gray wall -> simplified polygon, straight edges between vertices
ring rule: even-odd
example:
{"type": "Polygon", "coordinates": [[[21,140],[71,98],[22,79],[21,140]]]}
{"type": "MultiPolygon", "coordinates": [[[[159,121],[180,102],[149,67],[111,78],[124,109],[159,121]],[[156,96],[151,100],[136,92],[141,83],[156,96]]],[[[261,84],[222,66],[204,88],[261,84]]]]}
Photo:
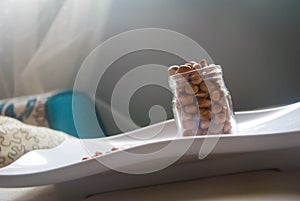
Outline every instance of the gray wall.
{"type": "MultiPolygon", "coordinates": [[[[227,85],[233,97],[235,111],[248,110],[292,103],[300,100],[300,55],[300,0],[294,0],[159,0],[115,0],[111,8],[104,35],[108,38],[116,34],[132,29],[152,27],[170,29],[186,35],[196,41],[207,50],[215,62],[222,65],[227,85]]],[[[109,104],[112,91],[116,83],[126,72],[140,65],[155,63],[167,66],[176,63],[183,63],[182,59],[164,52],[146,50],[132,53],[121,58],[111,66],[99,84],[97,94],[97,98],[109,104]]],[[[161,104],[167,111],[168,118],[172,118],[171,105],[170,105],[172,94],[166,90],[156,86],[147,86],[137,91],[131,100],[130,111],[132,119],[140,126],[145,126],[149,124],[148,111],[152,105],[161,104]]],[[[100,113],[106,128],[112,134],[120,132],[114,124],[110,112],[98,104],[97,108],[100,113]]]]}

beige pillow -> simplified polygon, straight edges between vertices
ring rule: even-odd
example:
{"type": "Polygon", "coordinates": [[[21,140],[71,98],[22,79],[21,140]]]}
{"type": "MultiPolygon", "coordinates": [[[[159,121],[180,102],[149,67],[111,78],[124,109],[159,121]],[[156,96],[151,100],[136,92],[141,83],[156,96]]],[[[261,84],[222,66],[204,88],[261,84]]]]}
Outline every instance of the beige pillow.
{"type": "Polygon", "coordinates": [[[72,137],[62,132],[53,130],[48,128],[28,125],[10,117],[0,116],[0,168],[8,165],[16,160],[26,153],[32,150],[41,149],[47,149],[52,148],[62,143],[66,139],[72,137]]]}

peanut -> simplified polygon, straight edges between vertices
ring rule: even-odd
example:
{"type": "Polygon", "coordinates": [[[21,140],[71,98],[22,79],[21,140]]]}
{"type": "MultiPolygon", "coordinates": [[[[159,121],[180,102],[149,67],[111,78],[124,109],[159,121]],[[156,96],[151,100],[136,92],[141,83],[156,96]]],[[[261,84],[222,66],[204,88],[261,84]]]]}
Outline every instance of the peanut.
{"type": "Polygon", "coordinates": [[[191,79],[190,77],[192,83],[196,85],[200,84],[202,81],[202,79],[199,73],[196,71],[197,72],[193,72],[191,75],[191,79]]]}
{"type": "Polygon", "coordinates": [[[222,106],[221,106],[217,104],[213,104],[211,107],[212,113],[216,113],[215,114],[219,113],[223,110],[222,106]]]}
{"type": "Polygon", "coordinates": [[[207,98],[208,96],[208,92],[205,92],[201,91],[197,93],[194,95],[198,98],[207,98]]]}
{"type": "Polygon", "coordinates": [[[200,85],[200,89],[203,91],[208,92],[208,89],[205,83],[203,81],[200,85]]]}
{"type": "Polygon", "coordinates": [[[175,74],[179,67],[180,66],[174,65],[168,68],[168,75],[171,76],[175,74]]]}
{"type": "Polygon", "coordinates": [[[203,67],[199,64],[197,63],[193,65],[193,68],[196,69],[201,69],[203,67]]]}
{"type": "Polygon", "coordinates": [[[220,100],[221,96],[219,91],[213,91],[211,95],[211,99],[214,101],[216,101],[220,100]]]}
{"type": "Polygon", "coordinates": [[[204,130],[202,130],[201,135],[207,135],[208,134],[208,130],[206,129],[204,130]]]}
{"type": "Polygon", "coordinates": [[[199,129],[197,128],[193,129],[192,129],[188,131],[189,135],[189,136],[193,136],[198,135],[199,129]]]}
{"type": "Polygon", "coordinates": [[[204,59],[203,59],[199,62],[201,66],[202,67],[208,66],[207,61],[204,59]]]}
{"type": "Polygon", "coordinates": [[[195,61],[191,61],[185,64],[185,65],[190,67],[192,70],[195,63],[196,65],[196,62],[195,61]]]}
{"type": "Polygon", "coordinates": [[[208,121],[201,121],[200,124],[201,129],[208,129],[210,125],[210,122],[208,121]]]}
{"type": "Polygon", "coordinates": [[[182,135],[185,136],[192,136],[188,130],[185,130],[182,135]]]}
{"type": "Polygon", "coordinates": [[[194,121],[184,121],[182,122],[183,124],[182,123],[183,127],[184,128],[187,130],[191,130],[196,128],[197,127],[197,123],[194,121]]]}
{"type": "Polygon", "coordinates": [[[177,69],[176,73],[184,73],[188,72],[192,70],[189,66],[183,65],[182,65],[177,69]]]}
{"type": "Polygon", "coordinates": [[[97,152],[99,151],[95,152],[94,157],[96,157],[102,155],[102,152],[97,152]]]}
{"type": "Polygon", "coordinates": [[[188,94],[194,94],[198,92],[199,91],[199,87],[196,85],[187,85],[185,88],[185,92],[188,94]]]}
{"type": "Polygon", "coordinates": [[[188,105],[193,103],[194,99],[195,98],[191,95],[187,95],[189,96],[183,96],[179,97],[180,102],[182,106],[188,105]]]}
{"type": "Polygon", "coordinates": [[[202,78],[200,77],[192,77],[191,80],[192,84],[198,85],[201,84],[202,80],[202,78]]]}
{"type": "Polygon", "coordinates": [[[199,99],[198,100],[198,106],[201,108],[206,108],[210,106],[211,105],[211,101],[208,99],[201,98],[199,99]]]}
{"type": "Polygon", "coordinates": [[[231,131],[232,127],[230,122],[226,122],[224,125],[224,133],[227,134],[232,133],[232,129],[231,131]]]}
{"type": "Polygon", "coordinates": [[[223,96],[218,102],[218,104],[224,107],[227,107],[227,102],[223,96]]]}
{"type": "Polygon", "coordinates": [[[185,88],[183,87],[179,87],[175,89],[178,91],[175,91],[179,94],[183,94],[185,92],[185,88]]]}
{"type": "Polygon", "coordinates": [[[207,80],[205,83],[208,89],[211,91],[218,89],[218,87],[214,84],[216,83],[207,80]]]}
{"type": "Polygon", "coordinates": [[[224,123],[226,119],[225,114],[223,113],[217,113],[219,114],[214,114],[213,118],[212,116],[212,121],[217,124],[224,123]]]}
{"type": "Polygon", "coordinates": [[[222,134],[222,129],[223,131],[224,124],[215,124],[211,127],[210,127],[209,131],[213,134],[222,134]]]}
{"type": "Polygon", "coordinates": [[[181,119],[184,120],[188,120],[192,119],[193,116],[190,114],[186,113],[182,113],[181,115],[181,119]]]}
{"type": "Polygon", "coordinates": [[[91,159],[88,157],[83,157],[82,159],[83,161],[86,160],[91,159]]]}
{"type": "Polygon", "coordinates": [[[197,113],[198,109],[199,108],[195,105],[191,104],[191,105],[184,106],[186,107],[184,109],[186,113],[192,114],[197,113]]]}
{"type": "Polygon", "coordinates": [[[112,151],[116,151],[120,149],[116,147],[115,147],[114,147],[110,150],[112,151]]]}
{"type": "Polygon", "coordinates": [[[200,119],[203,120],[209,120],[211,118],[211,114],[209,110],[207,109],[203,109],[205,110],[200,110],[200,119]]]}

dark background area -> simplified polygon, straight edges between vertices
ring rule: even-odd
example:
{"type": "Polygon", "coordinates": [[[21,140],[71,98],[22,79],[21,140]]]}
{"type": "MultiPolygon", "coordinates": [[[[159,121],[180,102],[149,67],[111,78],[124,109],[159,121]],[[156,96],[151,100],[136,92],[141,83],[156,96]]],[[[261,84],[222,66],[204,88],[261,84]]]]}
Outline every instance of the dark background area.
{"type": "MultiPolygon", "coordinates": [[[[221,64],[223,68],[225,81],[233,97],[235,111],[250,110],[294,103],[300,100],[300,70],[299,66],[300,60],[300,0],[294,0],[170,0],[115,0],[112,5],[104,32],[106,38],[128,30],[143,28],[161,28],[173,30],[186,35],[201,45],[210,55],[217,64],[221,64]]],[[[174,64],[183,63],[182,59],[164,52],[147,50],[131,53],[117,60],[109,69],[99,84],[96,97],[109,104],[113,88],[119,79],[128,71],[141,65],[153,63],[160,64],[167,66],[174,64]]],[[[148,111],[152,105],[161,105],[166,109],[168,118],[172,118],[171,103],[172,93],[158,86],[148,86],[137,90],[130,103],[130,111],[131,117],[139,126],[145,126],[149,124],[148,111]]],[[[102,105],[97,105],[98,110],[109,133],[114,134],[120,132],[113,122],[110,112],[104,109],[102,105]]]]}

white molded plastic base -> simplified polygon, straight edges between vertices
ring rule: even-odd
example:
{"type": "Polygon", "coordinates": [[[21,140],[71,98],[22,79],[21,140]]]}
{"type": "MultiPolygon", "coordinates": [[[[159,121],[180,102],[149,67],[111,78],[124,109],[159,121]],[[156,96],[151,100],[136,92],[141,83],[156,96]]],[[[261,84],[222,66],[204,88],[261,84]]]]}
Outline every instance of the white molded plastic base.
{"type": "MultiPolygon", "coordinates": [[[[28,153],[12,164],[0,170],[0,187],[17,187],[56,184],[57,190],[67,197],[70,192],[74,196],[82,196],[109,191],[129,188],[198,178],[231,173],[267,169],[273,169],[284,170],[300,168],[300,161],[297,156],[300,151],[300,102],[288,106],[264,110],[237,113],[236,117],[238,122],[239,134],[189,137],[174,140],[177,131],[174,121],[172,120],[120,135],[105,139],[69,140],[52,150],[37,150],[28,153]],[[96,160],[81,161],[82,157],[87,156],[90,152],[110,150],[113,146],[132,145],[126,150],[141,152],[173,142],[178,146],[189,140],[193,140],[192,144],[180,160],[167,168],[153,173],[137,175],[117,172],[108,168],[96,160]],[[201,144],[208,138],[219,138],[218,142],[210,154],[204,160],[199,160],[198,155],[201,144]],[[135,140],[134,137],[145,138],[152,136],[151,140],[135,140]],[[161,130],[160,135],[151,136],[161,130]],[[110,143],[106,143],[109,138],[110,143]]],[[[123,150],[100,156],[104,159],[117,161],[128,168],[136,168],[153,161],[137,161],[125,159],[123,150]]],[[[163,160],[169,157],[176,157],[179,153],[174,150],[167,154],[161,155],[155,160],[163,160]]]]}

